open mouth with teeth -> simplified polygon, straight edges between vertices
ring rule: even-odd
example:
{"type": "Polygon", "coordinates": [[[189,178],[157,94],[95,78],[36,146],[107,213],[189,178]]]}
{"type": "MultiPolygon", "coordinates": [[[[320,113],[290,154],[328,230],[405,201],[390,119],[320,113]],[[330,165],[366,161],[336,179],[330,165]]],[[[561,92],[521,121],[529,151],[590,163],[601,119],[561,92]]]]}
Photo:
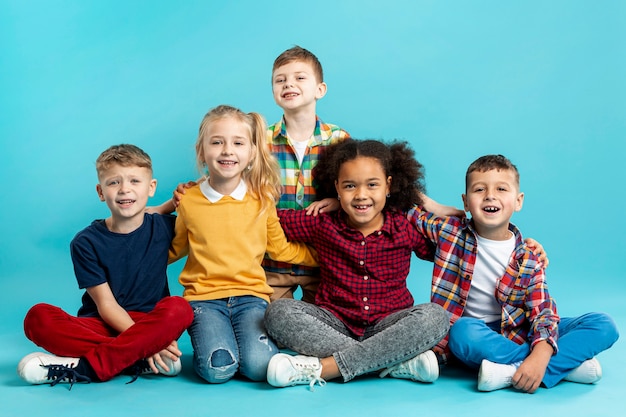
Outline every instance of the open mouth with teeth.
{"type": "Polygon", "coordinates": [[[137,200],[126,199],[124,200],[117,200],[117,202],[119,205],[126,206],[132,205],[137,200]]]}
{"type": "Polygon", "coordinates": [[[500,209],[496,207],[491,206],[483,208],[483,212],[484,211],[487,213],[495,213],[499,211],[500,211],[500,209]]]}
{"type": "Polygon", "coordinates": [[[298,94],[296,93],[286,93],[281,97],[286,98],[293,98],[298,96],[298,94]]]}
{"type": "Polygon", "coordinates": [[[372,205],[353,205],[353,208],[357,211],[364,211],[368,210],[371,206],[372,205]]]}
{"type": "Polygon", "coordinates": [[[233,166],[237,164],[236,162],[232,161],[219,161],[219,164],[222,165],[229,166],[233,166]]]}

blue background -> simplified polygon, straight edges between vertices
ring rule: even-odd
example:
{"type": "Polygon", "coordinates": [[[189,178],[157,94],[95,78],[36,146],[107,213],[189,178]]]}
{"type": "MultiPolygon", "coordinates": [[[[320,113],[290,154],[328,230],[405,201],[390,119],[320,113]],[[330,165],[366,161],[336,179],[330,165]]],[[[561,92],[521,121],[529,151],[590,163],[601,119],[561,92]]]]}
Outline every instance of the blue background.
{"type": "MultiPolygon", "coordinates": [[[[177,183],[198,177],[194,164],[194,143],[201,118],[208,109],[223,103],[262,113],[271,124],[283,115],[273,101],[270,81],[272,62],[284,50],[296,44],[313,51],[323,64],[329,93],[317,104],[321,119],[339,125],[358,138],[408,139],[426,168],[428,195],[443,203],[460,207],[466,167],[476,158],[487,153],[504,153],[519,167],[525,208],[512,218],[525,235],[541,241],[549,255],[548,280],[562,314],[572,315],[594,310],[607,311],[623,326],[624,270],[624,170],[626,119],[626,3],[619,1],[429,1],[421,0],[292,2],[288,1],[34,1],[0,0],[0,170],[3,244],[0,253],[0,302],[4,319],[0,326],[1,339],[9,342],[2,359],[2,374],[15,383],[14,368],[19,358],[34,348],[22,335],[21,322],[29,306],[42,300],[75,312],[82,292],[76,288],[68,248],[72,236],[94,219],[108,216],[107,207],[97,199],[94,161],[100,152],[114,143],[134,143],[151,154],[159,186],[152,205],[169,198],[177,183]]],[[[418,302],[427,300],[430,265],[415,259],[409,282],[418,302]]],[[[181,262],[170,270],[173,293],[182,293],[176,279],[181,262]]],[[[615,366],[624,370],[624,354],[616,356],[615,366]]]]}

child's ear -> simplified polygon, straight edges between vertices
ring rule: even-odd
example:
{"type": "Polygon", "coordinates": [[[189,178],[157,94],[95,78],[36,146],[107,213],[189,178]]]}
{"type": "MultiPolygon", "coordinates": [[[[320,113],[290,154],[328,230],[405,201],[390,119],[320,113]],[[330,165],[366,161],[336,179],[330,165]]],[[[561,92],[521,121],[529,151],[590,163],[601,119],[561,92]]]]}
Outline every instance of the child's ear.
{"type": "Polygon", "coordinates": [[[468,208],[467,198],[466,194],[462,194],[462,198],[464,209],[465,212],[469,212],[469,206],[468,208]]]}
{"type": "Polygon", "coordinates": [[[327,91],[327,87],[326,83],[322,82],[318,84],[317,88],[316,99],[320,99],[325,96],[325,95],[327,91]]]}
{"type": "Polygon", "coordinates": [[[104,196],[102,190],[102,188],[100,184],[97,184],[96,186],[96,190],[100,201],[104,202],[105,201],[104,196]]]}
{"type": "Polygon", "coordinates": [[[524,193],[522,192],[520,192],[517,197],[516,200],[516,206],[515,211],[519,211],[522,209],[524,197],[524,193]]]}
{"type": "Polygon", "coordinates": [[[157,186],[157,180],[155,179],[151,179],[150,183],[149,192],[149,197],[153,197],[155,193],[157,186]]]}

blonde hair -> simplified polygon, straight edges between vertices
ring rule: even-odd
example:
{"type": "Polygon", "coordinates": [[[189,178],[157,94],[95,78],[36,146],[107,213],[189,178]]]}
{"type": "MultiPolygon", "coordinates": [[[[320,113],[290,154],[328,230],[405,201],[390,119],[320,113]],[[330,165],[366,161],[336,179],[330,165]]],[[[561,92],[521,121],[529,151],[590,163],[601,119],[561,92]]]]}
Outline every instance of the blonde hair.
{"type": "Polygon", "coordinates": [[[125,167],[134,166],[149,169],[152,174],[152,164],[150,156],[137,146],[130,144],[118,144],[110,147],[99,155],[96,161],[96,168],[98,176],[112,166],[117,165],[125,167]]]}
{"type": "Polygon", "coordinates": [[[242,172],[242,177],[246,184],[250,194],[261,201],[261,213],[268,208],[276,204],[281,194],[281,184],[278,164],[275,158],[270,152],[266,140],[266,132],[267,128],[264,118],[256,112],[246,113],[237,108],[227,105],[220,105],[210,110],[204,117],[200,125],[196,146],[196,160],[200,172],[204,174],[203,169],[205,163],[203,145],[210,125],[215,121],[226,118],[231,118],[235,121],[246,125],[249,131],[252,145],[252,157],[249,168],[242,172]]]}

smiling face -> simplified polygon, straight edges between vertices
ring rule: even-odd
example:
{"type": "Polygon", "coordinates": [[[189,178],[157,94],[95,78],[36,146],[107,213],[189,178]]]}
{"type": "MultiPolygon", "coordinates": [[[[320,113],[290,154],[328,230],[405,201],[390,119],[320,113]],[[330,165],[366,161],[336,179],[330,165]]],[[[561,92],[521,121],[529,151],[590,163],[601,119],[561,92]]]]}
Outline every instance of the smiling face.
{"type": "Polygon", "coordinates": [[[510,169],[491,169],[484,171],[474,171],[468,174],[467,179],[466,193],[462,196],[465,210],[470,212],[479,236],[493,240],[505,240],[511,236],[508,230],[510,219],[514,212],[521,210],[524,196],[519,190],[519,186],[515,172],[510,169]]]}
{"type": "Polygon", "coordinates": [[[326,84],[319,81],[316,76],[312,65],[305,61],[300,61],[296,60],[276,68],[272,76],[272,89],[275,102],[286,112],[295,112],[299,110],[310,110],[315,111],[315,102],[326,94],[326,84]]]}
{"type": "Polygon", "coordinates": [[[366,236],[381,228],[384,222],[384,216],[382,211],[385,206],[387,197],[392,178],[386,175],[383,168],[378,159],[370,157],[361,157],[343,163],[339,170],[338,178],[335,184],[342,209],[348,214],[348,226],[360,231],[366,236]]]}
{"type": "Polygon", "coordinates": [[[254,149],[252,142],[250,128],[246,123],[233,116],[225,116],[211,122],[203,139],[199,153],[209,172],[209,183],[215,190],[224,195],[230,195],[238,185],[242,177],[242,173],[247,169],[251,162],[254,149]]]}
{"type": "Polygon", "coordinates": [[[140,226],[143,222],[144,212],[149,197],[153,196],[156,189],[156,180],[152,178],[152,172],[149,168],[134,166],[124,166],[117,164],[112,164],[99,172],[99,183],[96,187],[100,200],[106,203],[111,212],[111,217],[107,224],[110,230],[118,232],[127,232],[140,226]]]}

